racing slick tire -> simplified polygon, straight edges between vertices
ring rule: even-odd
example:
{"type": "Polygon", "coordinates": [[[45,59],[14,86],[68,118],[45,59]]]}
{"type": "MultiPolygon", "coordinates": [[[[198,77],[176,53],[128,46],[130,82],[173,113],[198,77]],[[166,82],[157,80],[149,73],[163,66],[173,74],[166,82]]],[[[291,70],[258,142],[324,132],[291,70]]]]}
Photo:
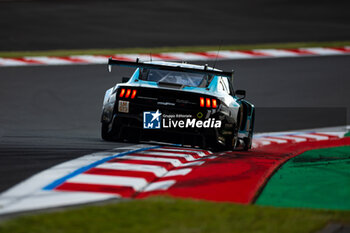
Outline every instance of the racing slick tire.
{"type": "Polygon", "coordinates": [[[101,132],[101,136],[103,140],[108,141],[122,141],[122,139],[119,134],[120,132],[120,128],[118,127],[116,127],[115,119],[114,117],[111,123],[103,122],[102,121],[101,132]],[[111,129],[109,129],[110,125],[111,124],[112,124],[111,129]]]}
{"type": "Polygon", "coordinates": [[[226,137],[225,141],[226,141],[224,150],[235,150],[239,143],[238,136],[238,132],[236,128],[234,128],[234,131],[233,131],[231,136],[226,137]]]}
{"type": "Polygon", "coordinates": [[[248,137],[245,137],[243,140],[244,144],[243,149],[244,151],[248,151],[251,147],[252,141],[252,139],[248,137]]]}
{"type": "Polygon", "coordinates": [[[107,132],[110,130],[108,130],[109,128],[109,124],[104,122],[102,122],[101,129],[101,136],[103,140],[107,141],[111,141],[113,140],[113,136],[111,132],[107,132]]]}
{"type": "Polygon", "coordinates": [[[248,151],[252,147],[253,133],[255,117],[255,110],[252,115],[251,127],[250,128],[249,132],[249,136],[244,138],[243,141],[244,141],[244,145],[243,149],[244,151],[248,151]]]}

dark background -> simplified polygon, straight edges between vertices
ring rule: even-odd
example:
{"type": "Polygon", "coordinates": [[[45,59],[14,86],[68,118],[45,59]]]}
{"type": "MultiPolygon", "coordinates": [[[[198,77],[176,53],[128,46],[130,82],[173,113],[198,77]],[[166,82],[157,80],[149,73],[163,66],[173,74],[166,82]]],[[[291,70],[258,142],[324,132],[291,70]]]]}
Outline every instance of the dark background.
{"type": "Polygon", "coordinates": [[[318,41],[350,40],[350,1],[328,0],[311,1],[299,0],[197,0],[193,1],[183,0],[132,0],[122,1],[118,0],[84,1],[77,0],[67,1],[0,1],[0,50],[16,51],[20,50],[75,49],[173,46],[190,45],[219,45],[221,40],[226,44],[243,44],[277,42],[318,41]]]}

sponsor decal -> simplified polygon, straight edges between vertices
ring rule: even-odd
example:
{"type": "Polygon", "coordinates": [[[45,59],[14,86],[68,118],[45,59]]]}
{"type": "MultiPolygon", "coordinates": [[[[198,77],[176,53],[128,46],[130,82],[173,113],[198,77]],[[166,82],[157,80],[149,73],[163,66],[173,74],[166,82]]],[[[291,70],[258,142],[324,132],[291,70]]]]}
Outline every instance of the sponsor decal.
{"type": "Polygon", "coordinates": [[[177,128],[221,128],[222,122],[214,118],[209,118],[205,119],[203,118],[204,114],[202,112],[198,112],[194,118],[192,114],[163,114],[159,110],[155,111],[148,111],[143,113],[143,129],[157,129],[164,128],[164,129],[177,128]]]}
{"type": "Polygon", "coordinates": [[[158,109],[156,112],[148,111],[150,112],[143,112],[143,128],[146,129],[160,129],[161,127],[161,114],[158,109]]]}

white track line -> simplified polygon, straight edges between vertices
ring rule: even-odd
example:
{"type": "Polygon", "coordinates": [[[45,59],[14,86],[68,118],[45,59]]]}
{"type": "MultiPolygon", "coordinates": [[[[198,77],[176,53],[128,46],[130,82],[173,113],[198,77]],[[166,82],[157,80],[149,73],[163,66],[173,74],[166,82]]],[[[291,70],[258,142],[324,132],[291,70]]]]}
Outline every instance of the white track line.
{"type": "MultiPolygon", "coordinates": [[[[124,156],[117,159],[124,160],[134,160],[149,161],[160,162],[164,162],[171,163],[173,167],[178,167],[182,165],[182,162],[178,159],[165,158],[157,157],[139,156],[129,155],[125,155],[127,156],[124,156]]],[[[117,162],[119,161],[114,161],[117,162]]]]}
{"type": "Polygon", "coordinates": [[[315,132],[318,133],[331,136],[335,136],[339,138],[344,136],[344,132],[315,132]]]}
{"type": "Polygon", "coordinates": [[[180,166],[182,167],[197,166],[199,166],[205,163],[205,161],[194,161],[196,162],[192,162],[186,163],[180,166]]]}
{"type": "MultiPolygon", "coordinates": [[[[221,60],[226,59],[248,59],[255,58],[256,56],[244,53],[237,51],[220,51],[219,55],[223,58],[217,58],[221,60]]],[[[217,51],[212,51],[211,54],[217,54],[217,51]]]]}
{"type": "Polygon", "coordinates": [[[296,53],[294,53],[289,51],[277,49],[261,49],[259,50],[255,50],[253,51],[258,52],[266,54],[269,56],[276,57],[293,57],[300,56],[296,53]]]}
{"type": "Polygon", "coordinates": [[[149,151],[145,151],[143,152],[142,153],[142,154],[149,155],[153,155],[157,156],[157,155],[161,156],[165,156],[178,157],[184,158],[188,161],[192,161],[199,160],[195,158],[190,154],[180,154],[168,152],[157,152],[149,151]]]}
{"type": "Polygon", "coordinates": [[[267,141],[259,138],[260,139],[255,139],[254,142],[255,143],[258,145],[262,145],[263,146],[272,144],[271,143],[271,141],[267,141]]]}
{"type": "Polygon", "coordinates": [[[99,175],[85,174],[81,174],[68,180],[66,181],[69,183],[81,183],[88,184],[101,185],[105,185],[124,186],[131,187],[136,191],[140,191],[143,187],[147,185],[149,183],[143,178],[127,177],[121,176],[117,176],[99,175]]]}
{"type": "Polygon", "coordinates": [[[84,60],[87,62],[91,64],[107,64],[108,60],[108,58],[104,56],[85,55],[81,55],[83,56],[72,56],[72,58],[76,58],[84,60]]]}
{"type": "Polygon", "coordinates": [[[337,55],[344,54],[343,52],[339,51],[329,48],[305,48],[300,50],[305,51],[306,51],[314,53],[318,55],[337,55]]]}
{"type": "MultiPolygon", "coordinates": [[[[175,152],[182,152],[186,153],[187,152],[191,153],[195,153],[199,156],[201,157],[205,156],[209,156],[208,155],[201,151],[189,150],[173,149],[172,147],[171,149],[165,148],[160,148],[156,149],[157,151],[172,152],[172,151],[175,152]]],[[[212,152],[208,153],[211,154],[211,153],[212,152]]],[[[151,149],[150,151],[152,151],[151,149]]]]}
{"type": "Polygon", "coordinates": [[[328,140],[329,138],[328,136],[324,136],[309,134],[300,134],[298,135],[290,135],[293,137],[298,137],[309,138],[314,139],[318,141],[323,140],[328,140]]]}
{"type": "Polygon", "coordinates": [[[116,163],[104,163],[100,165],[95,168],[100,168],[118,170],[122,170],[135,171],[148,172],[152,173],[158,177],[161,177],[167,173],[168,171],[167,169],[161,166],[151,165],[136,164],[116,163]]]}
{"type": "Polygon", "coordinates": [[[296,142],[304,142],[308,140],[305,138],[299,138],[293,137],[286,135],[288,136],[277,136],[275,137],[288,140],[292,140],[296,142]]]}
{"type": "Polygon", "coordinates": [[[68,65],[72,63],[72,62],[65,60],[53,57],[26,57],[36,61],[40,62],[44,64],[51,65],[68,65]]]}
{"type": "Polygon", "coordinates": [[[273,138],[265,137],[267,138],[265,138],[262,140],[274,142],[279,144],[286,143],[289,141],[281,139],[273,138]]]}
{"type": "Polygon", "coordinates": [[[154,191],[159,190],[166,190],[176,182],[175,180],[167,180],[165,181],[161,181],[152,183],[146,187],[143,191],[146,192],[154,191]]]}
{"type": "Polygon", "coordinates": [[[23,66],[27,65],[27,63],[22,61],[13,60],[13,59],[4,58],[0,58],[0,66],[23,66]]]}
{"type": "Polygon", "coordinates": [[[182,176],[186,175],[192,171],[192,169],[190,168],[183,168],[185,169],[180,169],[172,170],[163,176],[166,177],[177,176],[181,175],[182,176]]]}

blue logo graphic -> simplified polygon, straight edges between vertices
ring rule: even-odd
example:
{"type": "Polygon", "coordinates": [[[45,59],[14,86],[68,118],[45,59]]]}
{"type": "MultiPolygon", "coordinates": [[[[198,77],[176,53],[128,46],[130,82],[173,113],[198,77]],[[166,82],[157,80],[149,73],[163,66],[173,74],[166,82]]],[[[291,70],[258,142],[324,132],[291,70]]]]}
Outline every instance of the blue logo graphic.
{"type": "Polygon", "coordinates": [[[160,129],[161,127],[161,114],[158,109],[156,112],[143,112],[143,128],[146,129],[160,129]]]}

